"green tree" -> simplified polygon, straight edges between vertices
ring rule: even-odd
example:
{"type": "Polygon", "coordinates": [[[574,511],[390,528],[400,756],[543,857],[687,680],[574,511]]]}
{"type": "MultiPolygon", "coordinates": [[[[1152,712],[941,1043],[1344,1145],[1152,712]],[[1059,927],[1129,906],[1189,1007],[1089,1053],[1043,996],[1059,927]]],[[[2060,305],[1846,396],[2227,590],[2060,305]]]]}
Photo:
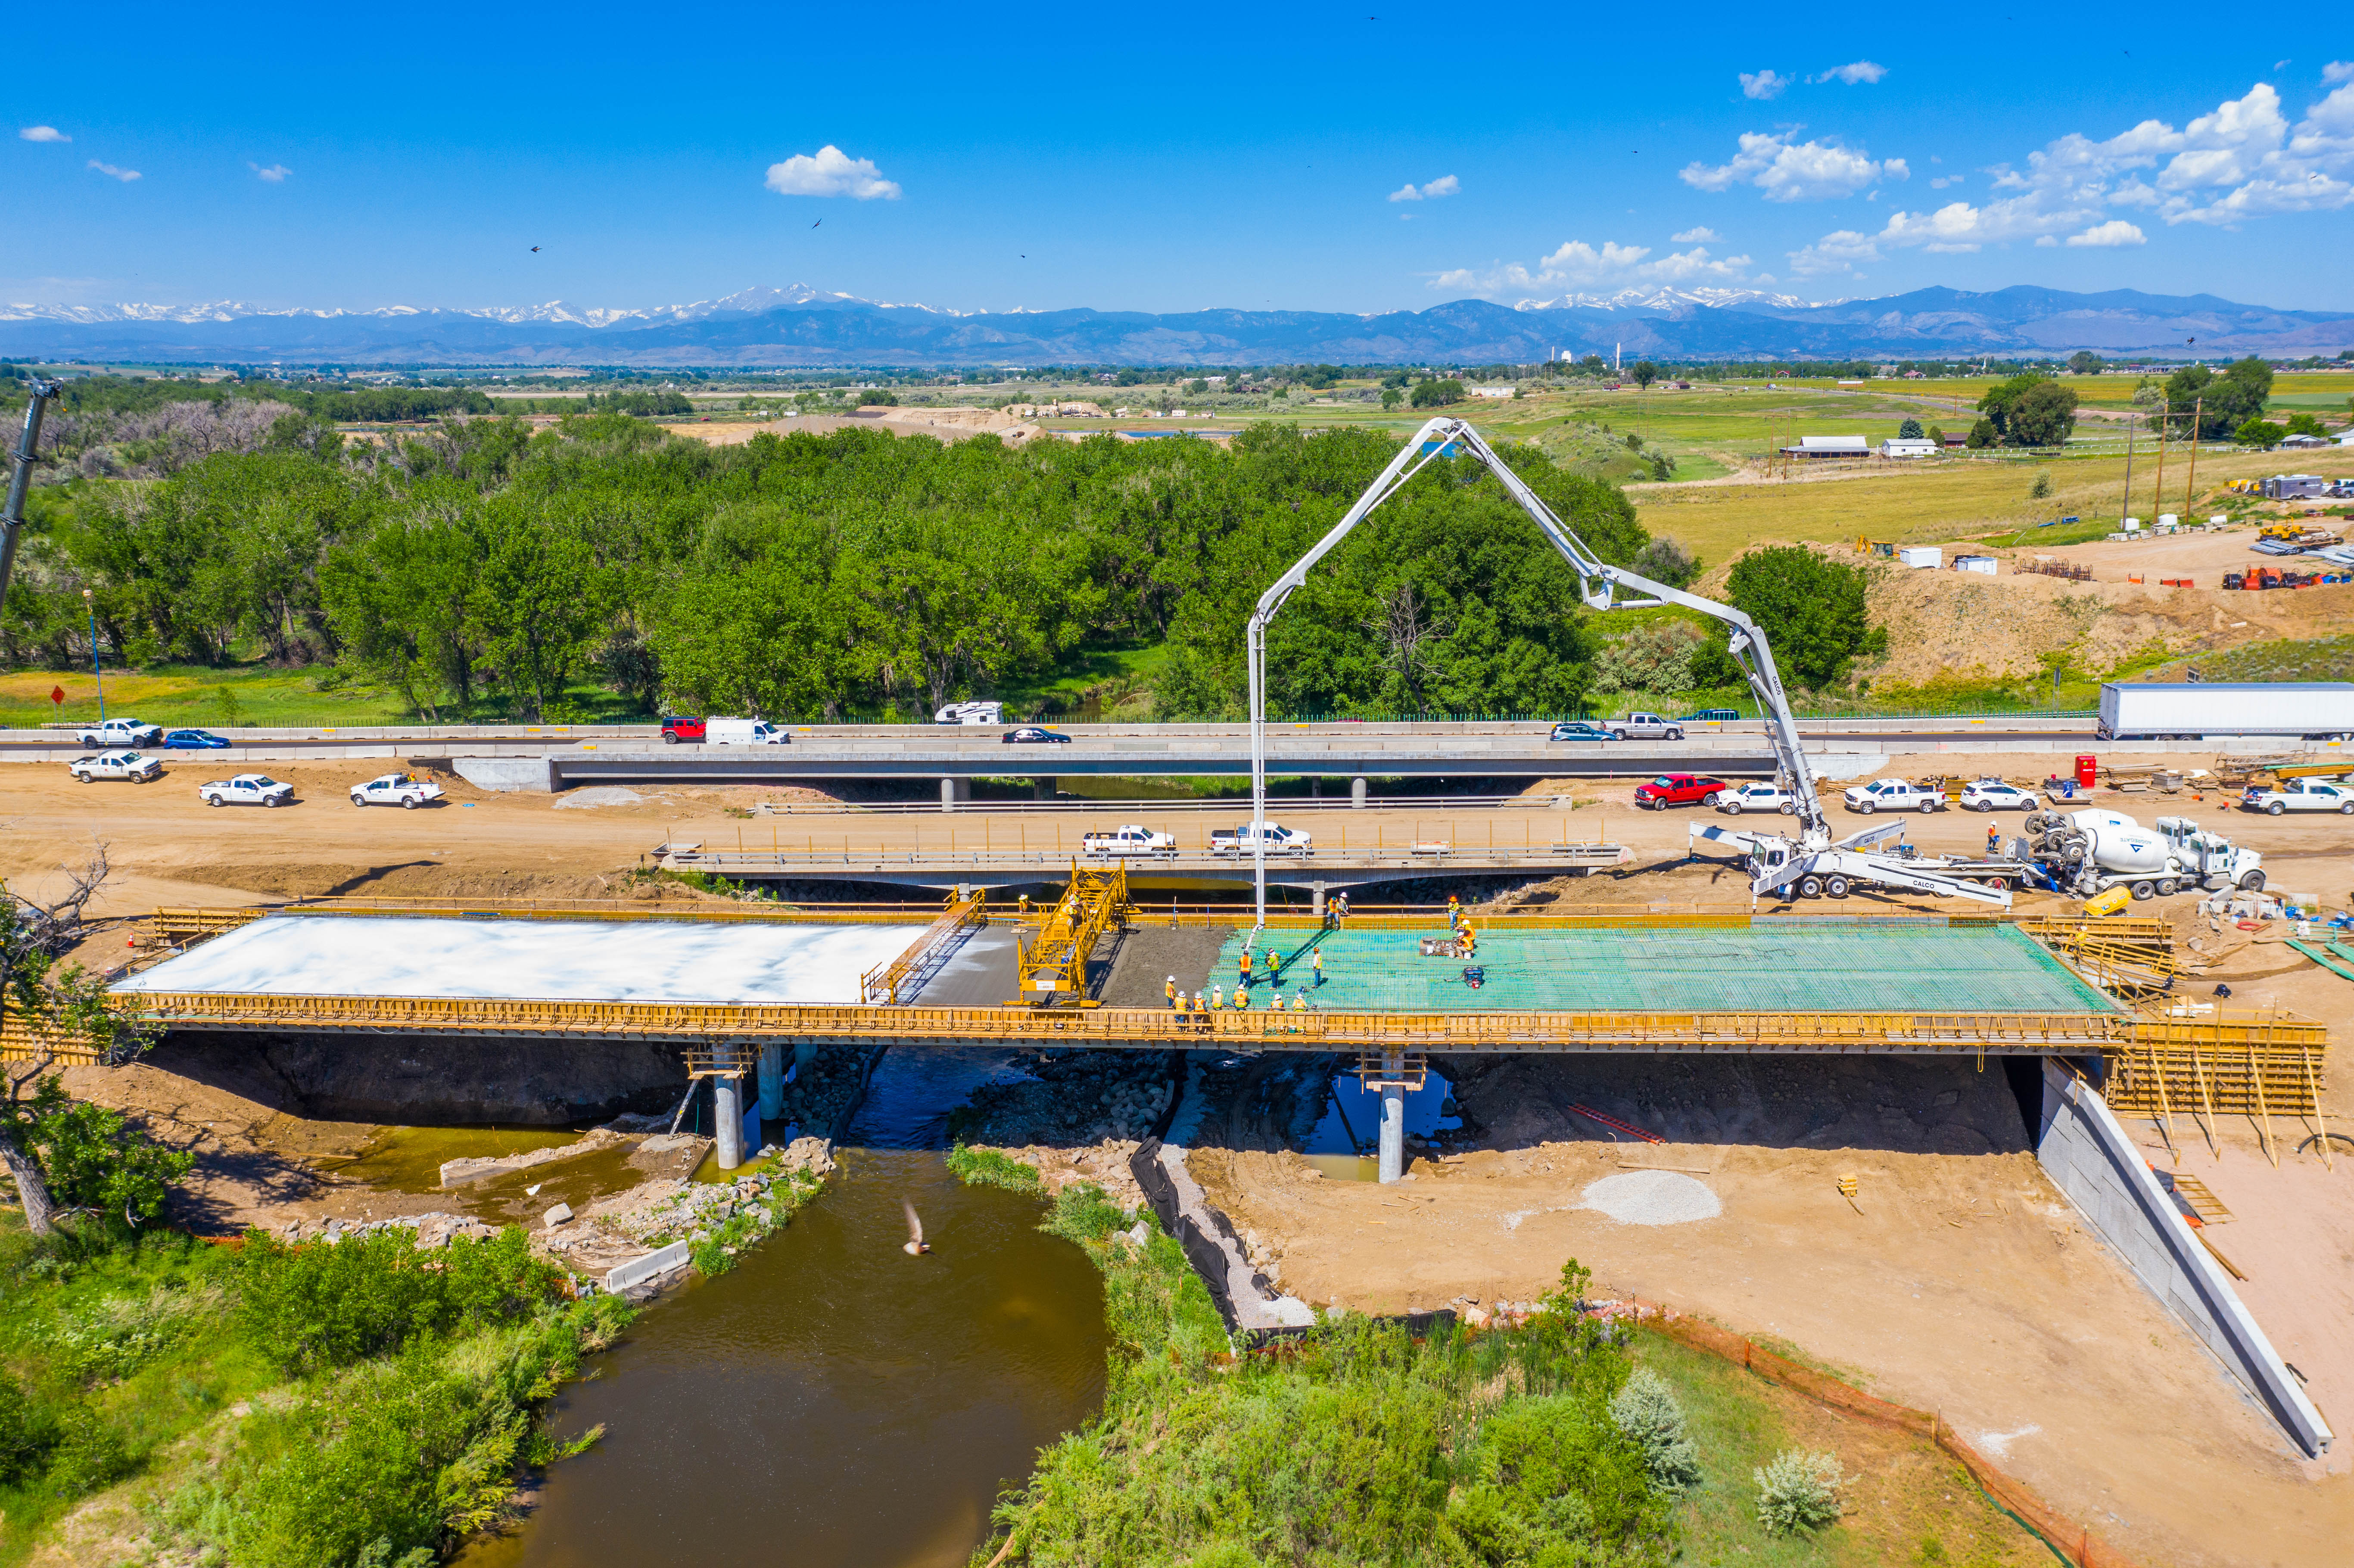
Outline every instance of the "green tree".
{"type": "Polygon", "coordinates": [[[2100,375],[2105,367],[2105,361],[2098,355],[2090,351],[2081,350],[2071,355],[2067,363],[2068,369],[2078,376],[2100,375]]]}
{"type": "Polygon", "coordinates": [[[1914,440],[1925,439],[1923,426],[1917,418],[1908,418],[1902,422],[1898,433],[1898,440],[1914,440]]]}
{"type": "Polygon", "coordinates": [[[1639,387],[1647,390],[1659,376],[1659,366],[1647,359],[1638,361],[1632,368],[1630,375],[1639,387]]]}
{"type": "Polygon", "coordinates": [[[2073,429],[2078,398],[2073,389],[2062,386],[2040,373],[2027,372],[2005,381],[1983,396],[1978,404],[2003,446],[2046,447],[2062,445],[2073,429]]]}
{"type": "Polygon", "coordinates": [[[1991,419],[1982,418],[1974,422],[1966,439],[1966,448],[1973,450],[1992,449],[2000,443],[2000,436],[1991,419]]]}
{"type": "MultiPolygon", "coordinates": [[[[2200,440],[2237,439],[2236,431],[2249,420],[2260,418],[2269,398],[2274,376],[2270,366],[2258,356],[2249,355],[2230,365],[2220,376],[2208,366],[2193,364],[2179,368],[2166,380],[2162,394],[2168,408],[2177,417],[2196,412],[2200,440]]],[[[2186,419],[2173,427],[2179,431],[2188,424],[2186,419]]]]}
{"type": "Polygon", "coordinates": [[[1468,396],[1461,381],[1450,378],[1445,380],[1428,379],[1417,384],[1412,390],[1411,406],[1417,408],[1451,406],[1463,400],[1468,396]]]}
{"type": "Polygon", "coordinates": [[[2261,450],[2270,450],[2277,446],[2286,432],[2280,425],[2253,416],[2232,431],[2232,438],[2236,444],[2261,450]]]}
{"type": "Polygon", "coordinates": [[[1396,387],[1384,387],[1381,396],[1381,405],[1384,410],[1394,410],[1404,399],[1405,395],[1396,387]]]}
{"type": "MultiPolygon", "coordinates": [[[[1866,611],[1866,573],[1797,545],[1749,551],[1734,563],[1727,582],[1727,597],[1763,630],[1786,683],[1819,691],[1841,682],[1857,658],[1879,656],[1887,648],[1886,630],[1871,627],[1866,611]]],[[[1702,670],[1701,679],[1711,683],[1731,683],[1734,677],[1727,665],[1716,664],[1702,670]]]]}
{"type": "Polygon", "coordinates": [[[2317,417],[2310,412],[2301,411],[2289,415],[2284,429],[2287,435],[2306,435],[2323,437],[2328,433],[2326,428],[2317,417]]]}

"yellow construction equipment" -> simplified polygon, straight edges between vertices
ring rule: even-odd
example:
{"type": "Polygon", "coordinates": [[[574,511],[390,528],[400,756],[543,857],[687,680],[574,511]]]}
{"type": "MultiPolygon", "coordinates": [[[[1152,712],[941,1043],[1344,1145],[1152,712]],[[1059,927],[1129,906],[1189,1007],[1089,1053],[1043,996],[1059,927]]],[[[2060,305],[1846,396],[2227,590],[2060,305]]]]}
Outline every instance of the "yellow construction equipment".
{"type": "Polygon", "coordinates": [[[1894,542],[1874,540],[1859,537],[1856,544],[1856,552],[1893,558],[1895,551],[1894,542]]]}
{"type": "Polygon", "coordinates": [[[1018,937],[1022,1004],[1044,1006],[1066,999],[1084,1002],[1087,960],[1095,944],[1107,928],[1123,927],[1129,906],[1125,865],[1105,869],[1083,868],[1074,860],[1070,885],[1030,936],[1018,937]]]}

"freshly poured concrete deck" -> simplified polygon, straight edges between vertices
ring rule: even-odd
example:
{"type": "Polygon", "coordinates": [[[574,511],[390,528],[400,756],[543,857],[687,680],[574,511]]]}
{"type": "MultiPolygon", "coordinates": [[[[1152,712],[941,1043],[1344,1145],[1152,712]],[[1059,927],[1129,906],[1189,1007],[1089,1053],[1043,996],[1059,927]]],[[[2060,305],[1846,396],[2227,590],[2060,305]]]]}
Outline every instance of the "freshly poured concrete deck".
{"type": "Polygon", "coordinates": [[[117,988],[124,991],[597,1001],[857,1004],[862,975],[905,951],[926,928],[921,924],[816,926],[651,921],[631,923],[290,916],[258,919],[146,970],[117,988]]]}
{"type": "MultiPolygon", "coordinates": [[[[1318,1010],[1378,1012],[1628,1012],[2115,1013],[2117,1004],[2082,980],[2032,938],[2009,926],[1949,927],[1941,919],[1914,921],[1808,916],[1759,921],[1749,927],[1673,928],[1611,927],[1481,933],[1475,960],[1421,957],[1420,938],[1446,935],[1443,922],[1426,930],[1270,931],[1254,951],[1253,1003],[1264,1007],[1267,990],[1264,951],[1269,938],[1284,959],[1279,984],[1287,999],[1306,984],[1318,1010]],[[1474,990],[1462,979],[1468,962],[1485,969],[1485,984],[1474,990]],[[1326,983],[1316,988],[1310,954],[1321,948],[1326,983]]],[[[1244,930],[1226,941],[1210,975],[1178,978],[1189,990],[1234,985],[1244,930]]]]}

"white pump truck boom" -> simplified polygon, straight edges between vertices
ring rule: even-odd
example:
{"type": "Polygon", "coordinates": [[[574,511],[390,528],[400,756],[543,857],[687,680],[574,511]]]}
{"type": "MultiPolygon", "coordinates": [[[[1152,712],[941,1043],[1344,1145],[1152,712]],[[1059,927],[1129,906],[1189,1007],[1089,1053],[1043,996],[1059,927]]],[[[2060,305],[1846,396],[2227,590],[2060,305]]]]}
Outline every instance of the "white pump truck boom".
{"type": "MultiPolygon", "coordinates": [[[[1933,871],[1915,862],[1872,853],[1868,846],[1903,828],[1893,821],[1834,841],[1765,635],[1750,618],[1733,607],[1675,588],[1601,561],[1501,460],[1470,424],[1457,418],[1431,418],[1402,449],[1335,526],[1262,595],[1247,626],[1247,641],[1255,821],[1265,819],[1265,647],[1267,626],[1312,567],[1373,511],[1436,458],[1460,451],[1479,459],[1575,572],[1585,606],[1596,611],[1681,606],[1727,623],[1730,652],[1766,716],[1766,733],[1796,804],[1796,836],[1694,823],[1691,836],[1744,851],[1755,897],[1787,890],[1799,895],[1844,897],[1851,888],[1872,885],[2010,907],[2009,892],[1933,871]],[[1621,599],[1621,588],[1645,597],[1621,599]]],[[[1263,929],[1267,908],[1264,844],[1255,853],[1257,922],[1263,929]]]]}

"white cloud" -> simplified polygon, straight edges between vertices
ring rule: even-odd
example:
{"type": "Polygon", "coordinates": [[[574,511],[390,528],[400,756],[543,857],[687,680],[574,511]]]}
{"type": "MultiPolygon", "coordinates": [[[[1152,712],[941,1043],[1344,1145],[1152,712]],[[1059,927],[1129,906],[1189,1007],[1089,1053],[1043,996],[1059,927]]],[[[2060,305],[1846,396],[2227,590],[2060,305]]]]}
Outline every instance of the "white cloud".
{"type": "Polygon", "coordinates": [[[1444,198],[1459,193],[1460,184],[1458,176],[1448,174],[1417,188],[1410,180],[1397,191],[1389,194],[1386,199],[1392,202],[1416,201],[1444,198]]]}
{"type": "Polygon", "coordinates": [[[1720,243],[1723,237],[1708,227],[1702,226],[1681,231],[1670,237],[1674,243],[1720,243]]]}
{"type": "Polygon", "coordinates": [[[1680,172],[1684,183],[1705,191],[1723,191],[1735,185],[1753,185],[1763,190],[1767,200],[1780,202],[1825,199],[1850,196],[1886,177],[1907,178],[1910,171],[1901,158],[1876,163],[1865,153],[1826,141],[1792,142],[1780,133],[1745,132],[1739,135],[1737,155],[1724,165],[1710,166],[1695,162],[1680,172]]]}
{"type": "Polygon", "coordinates": [[[2064,243],[2068,248],[2110,248],[2143,245],[2147,238],[2137,225],[2123,219],[2113,219],[2067,238],[2064,243]]]}
{"type": "Polygon", "coordinates": [[[126,184],[139,180],[143,176],[139,171],[119,167],[92,158],[86,166],[109,177],[126,184]]]}
{"type": "Polygon", "coordinates": [[[2324,66],[2321,72],[2322,79],[2327,83],[2339,83],[2354,79],[2354,62],[2332,61],[2324,66]]]}
{"type": "Polygon", "coordinates": [[[37,143],[69,143],[72,138],[52,126],[44,124],[22,127],[18,133],[20,139],[37,143]]]}
{"type": "Polygon", "coordinates": [[[260,179],[267,183],[281,184],[288,178],[292,171],[282,164],[275,164],[266,167],[249,161],[249,167],[252,169],[260,179]]]}
{"type": "MultiPolygon", "coordinates": [[[[2145,211],[2170,226],[2191,222],[2226,226],[2276,214],[2341,210],[2354,206],[2354,79],[2349,79],[2290,122],[2276,90],[2263,82],[2180,128],[2152,118],[2102,140],[2072,132],[2027,155],[2023,167],[2003,164],[1989,170],[1998,197],[1980,206],[1958,200],[1928,213],[1895,212],[1871,242],[1881,249],[1916,248],[1937,253],[1965,252],[1988,244],[2027,241],[2055,248],[2145,244],[2144,229],[2110,215],[2116,207],[2145,211]]],[[[1793,257],[1823,258],[1840,232],[1793,257]]]]}
{"type": "Polygon", "coordinates": [[[1741,282],[1752,259],[1744,254],[1717,260],[1702,246],[1650,260],[1650,248],[1606,241],[1598,249],[1583,240],[1572,240],[1542,260],[1533,270],[1515,262],[1484,269],[1455,269],[1433,277],[1431,287],[1487,295],[1635,283],[1676,284],[1698,281],[1741,282]]]}
{"type": "Polygon", "coordinates": [[[1830,272],[1850,271],[1855,261],[1876,262],[1882,258],[1872,238],[1854,230],[1839,230],[1799,250],[1787,253],[1793,274],[1803,277],[1830,272]]]}
{"type": "Polygon", "coordinates": [[[767,189],[784,195],[830,197],[846,195],[859,200],[900,198],[901,185],[882,177],[872,159],[852,159],[830,143],[814,154],[796,154],[768,168],[765,183],[767,189]]]}
{"type": "Polygon", "coordinates": [[[1960,175],[1935,176],[1930,180],[1930,188],[1935,189],[1943,189],[1963,183],[1967,176],[1960,175]]]}
{"type": "Polygon", "coordinates": [[[1850,85],[1877,83],[1887,74],[1887,68],[1868,60],[1860,60],[1830,69],[1808,79],[1819,84],[1835,80],[1850,85]]]}
{"type": "Polygon", "coordinates": [[[1795,79],[1780,75],[1769,68],[1752,73],[1738,73],[1744,97],[1751,100],[1768,101],[1777,96],[1794,82],[1795,79]]]}

